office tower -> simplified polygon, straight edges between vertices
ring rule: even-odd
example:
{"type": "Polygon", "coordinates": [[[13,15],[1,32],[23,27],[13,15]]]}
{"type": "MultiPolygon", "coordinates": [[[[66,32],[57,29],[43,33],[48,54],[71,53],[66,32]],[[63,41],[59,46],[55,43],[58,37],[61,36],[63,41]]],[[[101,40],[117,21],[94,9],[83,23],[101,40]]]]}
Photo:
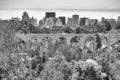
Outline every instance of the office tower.
{"type": "Polygon", "coordinates": [[[22,18],[22,22],[24,26],[24,27],[28,27],[30,19],[28,13],[27,12],[23,12],[22,18]]]}
{"type": "Polygon", "coordinates": [[[55,25],[54,18],[44,18],[44,27],[47,28],[51,28],[55,25]]]}
{"type": "Polygon", "coordinates": [[[73,21],[73,26],[78,27],[79,23],[79,15],[72,15],[73,21]]]}
{"type": "Polygon", "coordinates": [[[88,25],[89,18],[83,17],[85,18],[80,18],[80,26],[84,26],[88,25]]]}
{"type": "Polygon", "coordinates": [[[73,25],[73,18],[68,17],[67,22],[67,26],[72,27],[73,25]]]}
{"type": "Polygon", "coordinates": [[[36,20],[33,16],[30,20],[30,22],[33,26],[37,26],[37,18],[36,20]]]}
{"type": "Polygon", "coordinates": [[[54,12],[46,12],[46,16],[44,17],[49,18],[55,18],[56,17],[56,13],[54,12]]]}
{"type": "Polygon", "coordinates": [[[55,23],[56,25],[56,21],[59,19],[57,18],[53,18],[54,25],[55,23]]]}
{"type": "Polygon", "coordinates": [[[117,21],[117,23],[116,28],[119,29],[120,29],[120,16],[118,16],[117,21]]]}
{"type": "Polygon", "coordinates": [[[61,20],[61,19],[58,18],[55,25],[59,27],[62,27],[62,23],[63,24],[61,20]]]}
{"type": "Polygon", "coordinates": [[[118,16],[117,21],[118,22],[120,22],[120,16],[118,16]]]}
{"type": "Polygon", "coordinates": [[[43,20],[39,20],[39,26],[41,29],[44,28],[44,21],[43,20]]]}
{"type": "Polygon", "coordinates": [[[66,23],[66,17],[62,16],[58,18],[62,21],[62,25],[65,25],[66,23]]]}
{"type": "Polygon", "coordinates": [[[55,25],[55,21],[54,20],[56,17],[56,13],[54,12],[46,12],[44,20],[44,26],[47,28],[51,28],[55,25]]]}
{"type": "Polygon", "coordinates": [[[23,12],[22,19],[24,21],[29,21],[29,16],[27,12],[23,12]]]}

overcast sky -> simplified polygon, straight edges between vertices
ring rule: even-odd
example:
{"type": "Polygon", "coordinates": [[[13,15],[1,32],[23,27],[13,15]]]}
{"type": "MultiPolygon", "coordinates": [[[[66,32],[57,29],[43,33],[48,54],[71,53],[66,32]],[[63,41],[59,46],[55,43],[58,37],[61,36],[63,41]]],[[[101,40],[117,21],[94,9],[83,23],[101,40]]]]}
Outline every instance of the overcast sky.
{"type": "Polygon", "coordinates": [[[0,9],[120,9],[120,0],[0,0],[0,9]]]}

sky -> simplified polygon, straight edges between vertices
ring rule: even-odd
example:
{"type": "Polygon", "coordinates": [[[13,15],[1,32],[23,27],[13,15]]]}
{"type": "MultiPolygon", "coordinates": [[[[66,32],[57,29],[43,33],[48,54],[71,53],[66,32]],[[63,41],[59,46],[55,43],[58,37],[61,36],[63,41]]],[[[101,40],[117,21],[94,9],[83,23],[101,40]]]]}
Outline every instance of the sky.
{"type": "Polygon", "coordinates": [[[20,19],[24,11],[27,11],[30,17],[32,17],[32,16],[38,19],[38,20],[42,19],[45,15],[45,12],[49,11],[49,12],[53,11],[56,12],[57,17],[60,16],[66,16],[66,18],[68,17],[72,17],[72,15],[77,14],[81,17],[87,17],[92,18],[101,19],[101,17],[111,18],[115,18],[116,19],[119,15],[120,17],[120,0],[0,0],[0,19],[11,19],[11,17],[20,17],[20,19]]]}
{"type": "Polygon", "coordinates": [[[120,5],[118,4],[120,4],[120,0],[0,0],[0,9],[10,9],[8,10],[13,9],[19,9],[17,10],[22,9],[120,9],[120,5]]]}

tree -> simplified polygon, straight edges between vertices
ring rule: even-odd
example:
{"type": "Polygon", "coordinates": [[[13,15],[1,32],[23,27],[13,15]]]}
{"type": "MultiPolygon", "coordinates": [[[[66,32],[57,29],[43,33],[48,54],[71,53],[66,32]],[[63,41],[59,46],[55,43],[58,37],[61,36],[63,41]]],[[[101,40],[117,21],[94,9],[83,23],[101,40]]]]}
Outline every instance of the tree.
{"type": "Polygon", "coordinates": [[[67,39],[64,37],[60,37],[55,41],[54,46],[55,51],[60,47],[62,47],[62,45],[67,45],[67,39]]]}
{"type": "Polygon", "coordinates": [[[17,31],[18,33],[19,29],[20,31],[23,26],[21,21],[15,18],[13,18],[10,20],[11,28],[12,26],[16,33],[17,31]]]}
{"type": "Polygon", "coordinates": [[[99,34],[96,34],[95,36],[96,40],[95,38],[96,47],[95,50],[97,50],[101,48],[102,44],[101,45],[101,40],[99,34]]]}
{"type": "Polygon", "coordinates": [[[97,31],[98,32],[102,33],[106,31],[106,27],[100,24],[98,24],[96,25],[97,31]]]}
{"type": "Polygon", "coordinates": [[[76,33],[79,34],[83,33],[82,32],[82,29],[79,27],[76,28],[76,33]]]}
{"type": "Polygon", "coordinates": [[[64,56],[60,54],[53,57],[54,58],[49,58],[49,61],[46,63],[45,68],[42,72],[41,75],[41,80],[64,80],[62,79],[66,80],[70,80],[69,76],[71,75],[71,74],[68,63],[66,61],[64,56]]]}
{"type": "Polygon", "coordinates": [[[64,32],[67,33],[73,33],[74,31],[69,27],[67,27],[64,32]]]}
{"type": "MultiPolygon", "coordinates": [[[[9,21],[3,21],[0,27],[1,28],[0,31],[1,29],[0,33],[2,34],[0,34],[3,41],[2,42],[1,47],[0,45],[0,50],[3,52],[0,52],[4,54],[4,56],[2,56],[3,60],[5,59],[3,58],[7,58],[7,59],[6,63],[5,61],[3,65],[5,66],[3,67],[6,67],[9,73],[15,68],[13,68],[12,59],[12,55],[16,55],[12,53],[14,53],[14,46],[12,45],[16,44],[14,33],[15,32],[13,26],[12,28],[9,21]]],[[[10,77],[10,74],[9,75],[10,77]]]]}

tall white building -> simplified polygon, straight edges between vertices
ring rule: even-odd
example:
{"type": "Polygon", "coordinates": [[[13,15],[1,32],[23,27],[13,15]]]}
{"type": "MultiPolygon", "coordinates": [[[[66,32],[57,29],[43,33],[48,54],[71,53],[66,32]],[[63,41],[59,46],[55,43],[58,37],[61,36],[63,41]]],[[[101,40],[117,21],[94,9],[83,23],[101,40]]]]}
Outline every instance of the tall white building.
{"type": "Polygon", "coordinates": [[[62,23],[61,19],[58,18],[55,25],[56,26],[62,27],[62,23]]]}
{"type": "Polygon", "coordinates": [[[51,28],[55,25],[54,18],[45,18],[44,21],[44,27],[47,28],[51,28]]]}

